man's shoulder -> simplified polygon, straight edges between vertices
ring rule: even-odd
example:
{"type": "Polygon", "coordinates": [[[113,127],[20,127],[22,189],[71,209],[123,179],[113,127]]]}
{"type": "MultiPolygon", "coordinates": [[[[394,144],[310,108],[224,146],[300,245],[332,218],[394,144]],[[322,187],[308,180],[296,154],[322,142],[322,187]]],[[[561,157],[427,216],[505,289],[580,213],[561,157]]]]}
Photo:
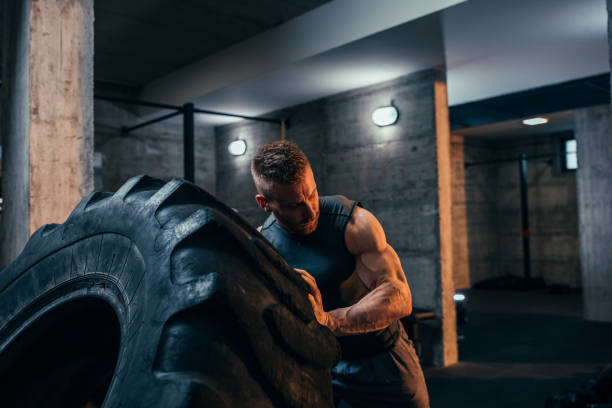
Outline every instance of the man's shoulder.
{"type": "Polygon", "coordinates": [[[350,218],[354,209],[355,205],[361,205],[357,201],[351,200],[346,197],[342,195],[332,195],[328,196],[324,196],[320,197],[320,210],[321,214],[346,216],[350,218]]]}
{"type": "Polygon", "coordinates": [[[379,252],[385,249],[387,243],[385,234],[381,224],[373,214],[365,209],[361,208],[357,208],[347,226],[345,236],[347,248],[351,253],[356,254],[367,252],[379,252]]]}
{"type": "Polygon", "coordinates": [[[263,224],[257,229],[262,233],[268,230],[277,222],[275,218],[272,214],[270,214],[263,224]]]}

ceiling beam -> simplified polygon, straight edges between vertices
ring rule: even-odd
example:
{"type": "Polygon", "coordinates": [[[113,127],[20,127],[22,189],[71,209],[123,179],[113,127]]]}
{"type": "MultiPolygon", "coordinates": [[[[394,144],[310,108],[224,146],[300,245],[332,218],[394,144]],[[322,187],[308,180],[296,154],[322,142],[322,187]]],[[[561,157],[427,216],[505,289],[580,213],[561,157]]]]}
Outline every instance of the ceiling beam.
{"type": "Polygon", "coordinates": [[[203,95],[258,76],[388,29],[436,12],[467,0],[387,0],[380,2],[373,2],[369,0],[335,0],[243,42],[191,64],[151,82],[142,88],[140,97],[145,100],[176,104],[192,101],[203,95]]]}

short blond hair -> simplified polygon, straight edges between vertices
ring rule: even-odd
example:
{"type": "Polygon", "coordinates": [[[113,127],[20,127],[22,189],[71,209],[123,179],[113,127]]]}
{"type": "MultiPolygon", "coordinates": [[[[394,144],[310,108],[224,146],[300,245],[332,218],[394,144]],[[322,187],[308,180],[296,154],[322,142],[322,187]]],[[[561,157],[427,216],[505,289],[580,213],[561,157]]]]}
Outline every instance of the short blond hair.
{"type": "Polygon", "coordinates": [[[251,172],[256,185],[261,194],[265,195],[265,191],[270,184],[296,184],[302,181],[306,170],[310,165],[306,155],[300,150],[296,144],[288,141],[275,141],[260,147],[257,152],[251,163],[251,172]]]}

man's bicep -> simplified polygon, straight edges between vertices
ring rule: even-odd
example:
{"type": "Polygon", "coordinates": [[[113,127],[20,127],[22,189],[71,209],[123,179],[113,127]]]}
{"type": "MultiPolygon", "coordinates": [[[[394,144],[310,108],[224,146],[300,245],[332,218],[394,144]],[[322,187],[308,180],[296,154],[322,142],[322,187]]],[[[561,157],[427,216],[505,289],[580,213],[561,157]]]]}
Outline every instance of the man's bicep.
{"type": "Polygon", "coordinates": [[[384,281],[396,282],[401,285],[407,283],[403,272],[399,258],[393,248],[387,243],[384,231],[380,223],[372,213],[357,206],[347,227],[345,238],[348,250],[356,257],[356,272],[366,287],[371,290],[384,281]]]}

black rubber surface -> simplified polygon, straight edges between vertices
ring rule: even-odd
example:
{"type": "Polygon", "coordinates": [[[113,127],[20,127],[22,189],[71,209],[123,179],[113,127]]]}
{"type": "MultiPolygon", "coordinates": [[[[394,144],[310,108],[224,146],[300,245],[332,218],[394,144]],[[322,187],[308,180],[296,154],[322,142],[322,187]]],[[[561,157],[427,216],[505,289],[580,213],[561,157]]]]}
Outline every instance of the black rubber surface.
{"type": "Polygon", "coordinates": [[[82,201],[63,225],[48,225],[35,232],[18,259],[0,273],[0,407],[82,407],[89,403],[106,407],[333,407],[330,370],[339,357],[339,346],[329,330],[317,324],[306,296],[307,290],[300,278],[254,228],[209,194],[184,180],[161,181],[144,175],[130,179],[116,194],[94,193],[82,201]]]}

